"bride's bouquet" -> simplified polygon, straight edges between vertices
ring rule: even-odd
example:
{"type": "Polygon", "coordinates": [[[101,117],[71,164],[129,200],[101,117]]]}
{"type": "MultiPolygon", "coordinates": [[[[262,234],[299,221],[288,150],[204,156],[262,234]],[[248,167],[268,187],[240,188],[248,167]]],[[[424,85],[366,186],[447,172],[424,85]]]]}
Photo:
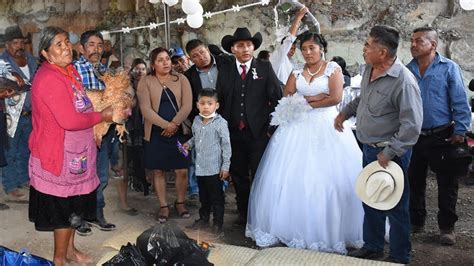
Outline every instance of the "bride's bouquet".
{"type": "Polygon", "coordinates": [[[295,94],[287,96],[279,100],[278,104],[275,109],[275,111],[271,114],[272,118],[270,124],[273,125],[283,125],[288,124],[296,120],[302,120],[308,115],[308,111],[312,109],[312,108],[303,96],[297,93],[293,93],[295,94]]]}

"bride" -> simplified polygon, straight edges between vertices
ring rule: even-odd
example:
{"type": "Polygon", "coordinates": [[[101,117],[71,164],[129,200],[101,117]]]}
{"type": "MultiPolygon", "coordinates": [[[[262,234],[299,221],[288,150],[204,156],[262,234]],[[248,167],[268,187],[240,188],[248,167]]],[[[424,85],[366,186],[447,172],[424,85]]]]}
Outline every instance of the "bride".
{"type": "Polygon", "coordinates": [[[346,247],[362,247],[363,208],[354,191],[355,180],[362,168],[362,155],[352,132],[348,129],[341,133],[334,129],[333,122],[337,114],[336,106],[341,100],[343,88],[343,78],[341,68],[334,62],[327,62],[322,59],[327,43],[321,35],[313,33],[305,33],[301,39],[301,50],[306,63],[302,70],[292,72],[285,88],[285,97],[280,102],[273,116],[272,123],[279,125],[264,154],[258,168],[250,195],[248,217],[245,235],[255,240],[259,247],[268,247],[282,243],[290,247],[323,251],[343,254],[347,253],[346,247]],[[302,110],[297,115],[288,111],[302,110]]]}

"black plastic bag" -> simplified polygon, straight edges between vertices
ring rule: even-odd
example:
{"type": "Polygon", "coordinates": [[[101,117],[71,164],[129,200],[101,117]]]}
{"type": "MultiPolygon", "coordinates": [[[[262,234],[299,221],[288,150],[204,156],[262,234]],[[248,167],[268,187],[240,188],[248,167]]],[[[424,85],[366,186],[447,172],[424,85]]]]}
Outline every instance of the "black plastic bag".
{"type": "Polygon", "coordinates": [[[159,224],[143,232],[137,239],[137,246],[144,257],[147,265],[213,265],[207,261],[206,252],[197,244],[195,240],[188,238],[187,236],[178,226],[167,223],[163,224],[159,224]]]}
{"type": "Polygon", "coordinates": [[[103,266],[145,266],[147,265],[145,260],[140,251],[136,246],[130,243],[129,242],[126,246],[122,246],[118,254],[111,258],[110,260],[103,264],[103,266]]]}

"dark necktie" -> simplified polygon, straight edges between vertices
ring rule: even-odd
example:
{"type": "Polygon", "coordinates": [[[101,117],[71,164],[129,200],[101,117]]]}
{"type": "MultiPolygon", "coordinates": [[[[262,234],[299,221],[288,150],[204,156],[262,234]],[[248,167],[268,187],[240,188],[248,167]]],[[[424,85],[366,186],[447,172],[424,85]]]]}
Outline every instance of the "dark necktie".
{"type": "Polygon", "coordinates": [[[246,79],[246,66],[245,64],[241,64],[240,67],[242,68],[241,79],[244,80],[246,79]]]}

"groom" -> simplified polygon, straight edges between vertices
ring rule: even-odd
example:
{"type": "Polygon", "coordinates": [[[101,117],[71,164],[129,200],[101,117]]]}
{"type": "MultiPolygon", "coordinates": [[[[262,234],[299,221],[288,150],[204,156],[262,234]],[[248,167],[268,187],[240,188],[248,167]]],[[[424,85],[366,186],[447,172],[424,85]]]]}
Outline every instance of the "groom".
{"type": "Polygon", "coordinates": [[[278,79],[270,63],[254,58],[253,54],[254,50],[259,48],[262,42],[261,33],[256,33],[253,37],[247,28],[237,28],[233,35],[227,35],[220,41],[224,50],[233,54],[235,58],[232,63],[219,70],[219,77],[216,86],[219,97],[221,115],[228,121],[232,150],[230,173],[235,186],[238,211],[239,215],[234,225],[241,226],[246,225],[248,202],[252,180],[269,139],[270,134],[269,129],[270,114],[274,109],[282,95],[278,79]]]}

